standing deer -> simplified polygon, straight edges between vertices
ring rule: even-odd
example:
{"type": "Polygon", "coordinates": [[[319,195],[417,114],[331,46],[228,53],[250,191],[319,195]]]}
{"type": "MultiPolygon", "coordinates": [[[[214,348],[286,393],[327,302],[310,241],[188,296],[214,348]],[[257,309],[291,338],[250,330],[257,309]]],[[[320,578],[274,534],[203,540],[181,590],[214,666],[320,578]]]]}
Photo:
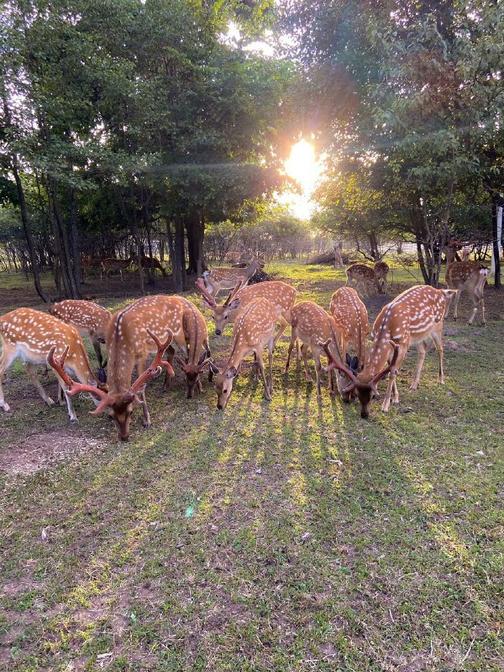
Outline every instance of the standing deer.
{"type": "MultiPolygon", "coordinates": [[[[195,389],[202,392],[201,374],[210,361],[211,354],[208,339],[208,332],[205,318],[193,303],[183,297],[184,307],[182,319],[183,343],[179,337],[177,343],[185,352],[185,361],[181,360],[180,364],[186,378],[187,388],[187,398],[193,398],[195,389]]],[[[170,352],[168,357],[168,361],[173,362],[174,349],[170,347],[170,352]]],[[[168,380],[168,375],[165,379],[165,386],[167,386],[168,380]]],[[[210,372],[210,380],[212,375],[210,372]]]]}
{"type": "Polygon", "coordinates": [[[297,292],[293,287],[281,281],[268,281],[243,287],[241,281],[233,290],[222,305],[217,304],[214,297],[207,291],[203,281],[199,278],[195,284],[202,295],[206,306],[212,310],[215,323],[215,335],[221,335],[227,323],[232,323],[240,311],[253,300],[262,296],[281,309],[283,322],[275,338],[276,343],[291,320],[290,312],[296,300],[297,292]]]}
{"type": "MultiPolygon", "coordinates": [[[[0,356],[0,406],[5,412],[10,410],[9,405],[5,402],[2,381],[5,372],[18,357],[25,362],[28,375],[46,404],[51,406],[55,403],[44,390],[36,374],[36,365],[46,364],[48,353],[52,350],[61,355],[66,351],[66,369],[72,372],[81,383],[85,383],[90,389],[99,394],[98,382],[90,367],[89,360],[80,335],[74,326],[65,323],[53,316],[30,308],[19,308],[0,317],[0,339],[2,343],[2,352],[0,356]]],[[[70,422],[78,421],[71,400],[68,395],[65,395],[70,422]]],[[[61,374],[56,374],[62,390],[65,386],[61,374]]]]}
{"type": "Polygon", "coordinates": [[[258,297],[249,303],[239,314],[234,323],[232,347],[229,358],[224,368],[220,370],[210,362],[218,398],[217,407],[220,411],[226,407],[233,388],[233,382],[238,373],[241,362],[249,354],[254,353],[256,359],[255,363],[261,374],[264,386],[265,398],[271,401],[272,387],[272,355],[274,344],[274,334],[277,322],[281,315],[281,309],[263,297],[258,297]],[[263,349],[268,346],[269,372],[267,379],[265,373],[263,359],[263,349]]]}
{"type": "Polygon", "coordinates": [[[253,260],[244,268],[217,268],[206,271],[202,274],[206,289],[215,298],[221,290],[232,290],[240,280],[245,286],[255,273],[261,268],[261,264],[257,260],[253,260]]]}
{"type": "Polygon", "coordinates": [[[112,316],[110,311],[91,301],[69,299],[54,303],[49,310],[51,314],[65,322],[74,326],[80,331],[81,335],[84,333],[88,334],[92,342],[98,361],[100,368],[104,366],[100,343],[105,343],[108,326],[112,316]]]}
{"type": "Polygon", "coordinates": [[[125,260],[112,258],[107,258],[102,260],[100,264],[101,268],[100,279],[103,279],[104,275],[106,279],[113,273],[118,272],[120,276],[121,282],[123,279],[123,272],[126,271],[134,260],[135,258],[131,257],[125,260]]]}
{"type": "MultiPolygon", "coordinates": [[[[293,348],[299,338],[302,343],[301,350],[305,371],[305,377],[307,381],[313,381],[307,363],[308,350],[311,350],[315,363],[317,394],[321,395],[320,373],[322,369],[320,359],[322,350],[318,342],[325,341],[332,345],[332,349],[339,350],[342,338],[334,317],[317,304],[311,301],[305,301],[297,304],[291,309],[291,324],[292,330],[285,370],[288,371],[293,348]]],[[[333,377],[329,371],[329,388],[333,394],[335,391],[333,377]]]]}
{"type": "Polygon", "coordinates": [[[389,268],[385,262],[377,262],[378,266],[378,271],[362,263],[356,263],[351,265],[346,271],[348,280],[347,285],[356,287],[361,293],[366,295],[371,293],[371,291],[378,293],[383,293],[385,288],[386,278],[389,268]]]}
{"type": "MultiPolygon", "coordinates": [[[[350,369],[355,373],[364,368],[366,360],[366,341],[369,331],[368,313],[365,306],[354,289],[350,287],[341,287],[332,294],[329,310],[335,321],[337,331],[340,336],[339,353],[350,369]],[[357,356],[350,357],[348,350],[348,345],[352,345],[357,352],[357,356]]],[[[338,371],[340,376],[345,375],[338,371]]]]}
{"type": "Polygon", "coordinates": [[[133,259],[134,263],[138,265],[140,260],[142,268],[148,270],[159,270],[164,278],[168,277],[165,270],[158,259],[156,258],[143,255],[140,258],[137,254],[133,259]]]}
{"type": "Polygon", "coordinates": [[[361,417],[365,418],[369,417],[369,405],[371,400],[377,393],[377,383],[390,373],[387,391],[382,406],[384,412],[389,411],[392,395],[394,393],[393,403],[400,403],[396,380],[397,373],[410,346],[416,344],[418,351],[417,369],[410,389],[417,390],[426,353],[426,342],[429,338],[433,340],[439,355],[439,382],[444,384],[443,352],[443,328],[445,315],[449,301],[455,292],[451,290],[436,289],[429,286],[415,286],[400,294],[391,302],[383,307],[373,325],[373,343],[364,369],[357,375],[334,357],[326,342],[320,343],[330,360],[329,369],[338,369],[346,375],[351,382],[343,392],[347,394],[357,393],[361,406],[361,417]]]}
{"type": "Polygon", "coordinates": [[[458,317],[458,306],[461,294],[465,291],[471,299],[473,304],[473,310],[468,322],[469,326],[472,324],[479,308],[481,309],[481,320],[482,324],[486,324],[485,316],[484,293],[484,289],[487,279],[488,271],[480,262],[468,260],[458,261],[455,260],[455,248],[449,245],[445,248],[447,261],[445,280],[449,288],[456,290],[453,315],[455,321],[458,317]]]}
{"type": "Polygon", "coordinates": [[[109,408],[118,428],[118,437],[125,442],[129,437],[129,425],[134,405],[143,405],[146,409],[145,394],[145,387],[150,380],[158,375],[163,367],[173,375],[173,370],[168,362],[162,359],[163,352],[170,346],[172,338],[172,332],[168,329],[166,339],[163,343],[147,328],[147,333],[156,345],[156,354],[150,366],[142,372],[132,384],[128,385],[127,389],[117,392],[106,391],[84,384],[76,383],[65,370],[65,366],[68,349],[66,349],[60,357],[55,356],[55,347],[51,348],[46,361],[53,369],[67,388],[66,393],[67,397],[83,392],[90,392],[98,398],[99,402],[95,410],[90,413],[96,416],[109,408]]]}

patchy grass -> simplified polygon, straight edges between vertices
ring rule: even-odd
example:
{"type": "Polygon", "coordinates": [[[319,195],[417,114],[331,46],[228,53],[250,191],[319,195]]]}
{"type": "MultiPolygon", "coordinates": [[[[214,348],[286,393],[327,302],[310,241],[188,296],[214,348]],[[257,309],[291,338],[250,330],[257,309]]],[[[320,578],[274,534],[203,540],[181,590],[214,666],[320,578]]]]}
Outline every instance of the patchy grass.
{"type": "MultiPolygon", "coordinates": [[[[118,444],[109,419],[90,417],[88,399],[76,401],[80,425],[68,427],[64,408],[45,408],[19,367],[15,367],[4,387],[14,412],[0,416],[0,596],[0,669],[27,672],[38,670],[188,671],[396,671],[503,670],[504,660],[502,600],[503,572],[503,422],[502,323],[494,319],[486,328],[447,324],[446,386],[436,384],[436,355],[428,355],[420,390],[407,391],[415,360],[410,354],[399,378],[401,405],[385,415],[374,405],[370,421],[361,421],[356,406],[345,406],[325,393],[320,402],[296,365],[284,378],[285,340],[275,357],[273,402],[263,401],[261,385],[242,375],[224,414],[216,411],[214,393],[206,383],[203,395],[187,402],[180,377],[172,390],[162,394],[160,380],[151,384],[148,397],[155,426],[145,432],[137,414],[130,443],[118,444]]],[[[331,268],[282,264],[273,270],[296,284],[302,297],[316,298],[325,306],[343,275],[331,268]]],[[[218,359],[224,358],[230,334],[213,342],[218,359]]],[[[499,315],[501,299],[489,289],[490,317],[499,315]]],[[[411,282],[397,273],[391,295],[411,282]]],[[[369,302],[374,315],[379,306],[369,302]]]]}

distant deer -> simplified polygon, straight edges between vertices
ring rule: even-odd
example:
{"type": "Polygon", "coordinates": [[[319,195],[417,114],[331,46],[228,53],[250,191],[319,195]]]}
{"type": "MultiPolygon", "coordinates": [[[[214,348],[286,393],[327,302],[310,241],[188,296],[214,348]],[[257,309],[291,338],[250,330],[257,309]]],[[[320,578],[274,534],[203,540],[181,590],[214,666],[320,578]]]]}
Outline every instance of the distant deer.
{"type": "Polygon", "coordinates": [[[244,287],[240,282],[233,290],[222,305],[217,304],[214,297],[208,292],[202,280],[198,279],[195,284],[202,295],[206,306],[212,310],[215,323],[215,335],[221,335],[226,325],[233,322],[240,311],[253,300],[262,296],[281,309],[283,322],[275,338],[276,343],[291,320],[290,312],[296,300],[297,292],[293,287],[281,281],[268,281],[244,287]]]}
{"type": "MultiPolygon", "coordinates": [[[[0,340],[2,344],[2,352],[0,356],[0,408],[8,412],[11,407],[5,402],[2,381],[5,372],[18,357],[25,362],[28,375],[46,404],[52,406],[55,402],[47,394],[38,379],[35,366],[46,363],[48,354],[52,350],[61,355],[66,352],[66,369],[71,371],[81,383],[85,383],[90,389],[99,394],[98,382],[90,366],[87,354],[80,335],[75,327],[65,323],[52,315],[29,308],[19,308],[0,317],[0,340]]],[[[70,422],[78,421],[69,395],[65,395],[70,422]]],[[[57,372],[57,378],[63,390],[65,387],[62,376],[57,372]]]]}
{"type": "Polygon", "coordinates": [[[380,293],[384,293],[386,284],[386,280],[389,268],[385,262],[377,262],[374,269],[362,263],[356,263],[351,265],[346,271],[349,286],[355,286],[362,294],[367,295],[373,292],[380,293]]]}
{"type": "Polygon", "coordinates": [[[125,260],[112,258],[107,258],[103,259],[100,263],[101,269],[100,279],[107,278],[113,273],[119,273],[121,280],[123,280],[123,272],[126,271],[134,260],[133,257],[131,257],[125,260]]]}
{"type": "Polygon", "coordinates": [[[149,270],[159,270],[164,278],[168,277],[167,276],[166,272],[160,262],[157,258],[151,257],[144,255],[140,256],[136,255],[133,260],[138,265],[140,258],[142,268],[149,270]]]}
{"type": "MultiPolygon", "coordinates": [[[[303,301],[295,305],[291,311],[291,323],[292,331],[285,368],[285,372],[288,371],[293,348],[299,338],[302,343],[301,350],[305,371],[305,377],[307,381],[313,381],[308,368],[308,351],[311,350],[315,363],[317,395],[321,395],[320,373],[322,369],[320,358],[322,350],[318,342],[325,341],[333,352],[339,350],[342,342],[342,336],[334,318],[330,314],[317,304],[311,301],[303,301]]],[[[329,373],[329,387],[332,393],[336,392],[331,371],[329,373]]]]}
{"type": "Polygon", "coordinates": [[[79,330],[81,334],[86,333],[91,339],[98,361],[100,368],[104,366],[100,343],[105,343],[107,330],[112,316],[110,311],[91,301],[69,299],[53,304],[49,310],[51,314],[65,322],[74,326],[79,330]]]}
{"type": "Polygon", "coordinates": [[[486,323],[485,317],[484,290],[488,275],[488,270],[480,262],[468,260],[465,256],[463,261],[456,261],[455,256],[456,252],[454,246],[448,244],[445,249],[447,261],[445,280],[449,288],[456,290],[453,315],[455,321],[458,317],[458,306],[461,294],[465,291],[469,296],[473,304],[473,310],[468,322],[469,326],[472,324],[479,308],[481,309],[481,320],[482,324],[486,323]]]}
{"type": "MultiPolygon", "coordinates": [[[[356,374],[366,365],[366,341],[369,331],[369,325],[367,309],[355,290],[350,287],[341,287],[332,294],[329,310],[335,321],[337,331],[340,336],[340,344],[339,353],[350,369],[356,374]],[[348,346],[352,344],[358,355],[351,357],[348,353],[348,346]]],[[[341,381],[340,389],[344,386],[341,381]]],[[[345,375],[339,372],[340,376],[345,375]]]]}
{"type": "Polygon", "coordinates": [[[216,297],[220,291],[233,289],[240,280],[245,286],[252,277],[261,267],[260,261],[254,259],[248,264],[246,268],[217,268],[205,271],[202,275],[206,288],[211,296],[216,297]]]}
{"type": "Polygon", "coordinates": [[[218,398],[217,403],[217,409],[222,410],[226,407],[233,388],[233,382],[238,374],[241,363],[248,354],[254,353],[256,360],[256,365],[259,369],[264,385],[265,398],[271,401],[272,387],[272,355],[274,344],[274,334],[277,322],[281,316],[281,309],[263,297],[258,297],[249,303],[239,314],[234,323],[233,338],[230,356],[224,368],[220,370],[211,362],[211,366],[218,398]],[[268,377],[266,377],[263,360],[263,349],[268,346],[269,372],[268,377]]]}
{"type": "Polygon", "coordinates": [[[418,351],[417,369],[410,389],[417,389],[426,353],[426,341],[429,337],[433,340],[439,355],[439,382],[444,384],[443,351],[443,326],[446,309],[455,291],[438,289],[428,286],[415,286],[400,294],[391,302],[383,307],[373,325],[373,342],[364,369],[356,375],[342,361],[335,358],[327,341],[319,344],[325,351],[330,361],[328,368],[341,370],[348,378],[351,383],[342,391],[347,395],[356,392],[361,406],[361,417],[368,418],[370,401],[377,393],[377,383],[390,373],[387,391],[382,406],[384,413],[389,410],[393,394],[393,403],[400,403],[396,380],[397,373],[410,346],[416,344],[418,351]]]}

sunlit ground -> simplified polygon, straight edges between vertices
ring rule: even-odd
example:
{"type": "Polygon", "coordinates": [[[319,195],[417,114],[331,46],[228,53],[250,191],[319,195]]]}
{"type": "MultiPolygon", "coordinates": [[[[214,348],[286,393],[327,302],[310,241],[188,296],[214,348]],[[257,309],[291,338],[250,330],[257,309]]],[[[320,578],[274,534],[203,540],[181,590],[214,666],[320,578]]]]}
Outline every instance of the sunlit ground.
{"type": "MultiPolygon", "coordinates": [[[[321,402],[294,362],[287,378],[282,373],[287,344],[284,340],[274,356],[274,391],[272,403],[264,402],[261,386],[243,372],[224,414],[215,410],[215,395],[205,379],[203,394],[187,402],[180,375],[173,390],[163,393],[158,379],[147,390],[154,426],[145,432],[136,414],[130,444],[117,444],[110,420],[90,416],[88,399],[76,399],[79,426],[68,426],[64,408],[44,408],[21,366],[10,372],[4,390],[14,412],[0,416],[0,668],[14,672],[78,670],[124,672],[237,672],[432,671],[501,672],[504,657],[501,608],[503,559],[502,460],[504,394],[501,374],[488,367],[502,359],[503,322],[489,289],[489,325],[485,328],[449,323],[446,352],[447,385],[438,386],[436,356],[429,352],[419,391],[407,390],[416,358],[409,356],[398,378],[402,404],[384,416],[375,405],[368,423],[361,420],[355,405],[347,406],[323,393],[321,402]]],[[[325,305],[345,274],[330,267],[277,264],[267,268],[297,285],[300,298],[313,298],[325,305]]],[[[230,331],[222,338],[211,337],[212,350],[220,363],[229,349],[230,331]]],[[[393,294],[414,279],[395,268],[393,294]]]]}

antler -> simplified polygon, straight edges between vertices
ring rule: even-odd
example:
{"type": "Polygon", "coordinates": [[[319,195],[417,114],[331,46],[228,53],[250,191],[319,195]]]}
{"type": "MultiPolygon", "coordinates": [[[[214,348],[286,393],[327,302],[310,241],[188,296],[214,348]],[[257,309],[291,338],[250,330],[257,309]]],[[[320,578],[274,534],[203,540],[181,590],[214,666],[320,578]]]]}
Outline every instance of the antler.
{"type": "Polygon", "coordinates": [[[164,353],[171,343],[173,339],[173,333],[169,328],[166,341],[163,344],[154,333],[147,329],[147,332],[154,341],[157,347],[157,353],[151,365],[142,373],[130,387],[130,392],[135,393],[142,389],[146,384],[150,380],[158,375],[163,367],[165,368],[169,376],[174,376],[175,374],[171,365],[168,361],[161,359],[164,353]]]}
{"type": "MultiPolygon", "coordinates": [[[[341,362],[338,362],[330,351],[329,346],[331,339],[327,339],[325,342],[319,341],[318,344],[325,352],[327,356],[329,363],[327,369],[329,372],[332,369],[336,368],[343,372],[350,379],[352,383],[352,390],[358,382],[357,379],[352,371],[341,362]]],[[[338,349],[338,355],[339,353],[339,347],[338,349]]],[[[350,390],[345,390],[345,392],[350,390]]]]}
{"type": "Polygon", "coordinates": [[[61,357],[57,358],[55,355],[56,346],[53,346],[47,356],[47,362],[54,370],[68,387],[67,393],[71,396],[73,396],[81,392],[89,392],[103,401],[108,395],[104,390],[102,390],[95,386],[87,384],[83,384],[75,382],[64,369],[64,364],[69,350],[69,346],[66,347],[61,357]]]}
{"type": "Polygon", "coordinates": [[[226,299],[223,305],[227,307],[236,296],[242,288],[243,287],[245,283],[244,279],[240,279],[230,293],[226,299]]]}
{"type": "Polygon", "coordinates": [[[195,282],[195,286],[200,292],[211,307],[214,308],[217,306],[216,302],[214,298],[208,291],[206,287],[202,278],[198,278],[195,282]]]}
{"type": "Polygon", "coordinates": [[[395,341],[391,340],[389,342],[394,349],[394,351],[391,362],[388,365],[383,371],[374,376],[370,383],[371,387],[375,387],[378,382],[388,374],[395,365],[398,357],[399,351],[399,345],[395,341]]]}

